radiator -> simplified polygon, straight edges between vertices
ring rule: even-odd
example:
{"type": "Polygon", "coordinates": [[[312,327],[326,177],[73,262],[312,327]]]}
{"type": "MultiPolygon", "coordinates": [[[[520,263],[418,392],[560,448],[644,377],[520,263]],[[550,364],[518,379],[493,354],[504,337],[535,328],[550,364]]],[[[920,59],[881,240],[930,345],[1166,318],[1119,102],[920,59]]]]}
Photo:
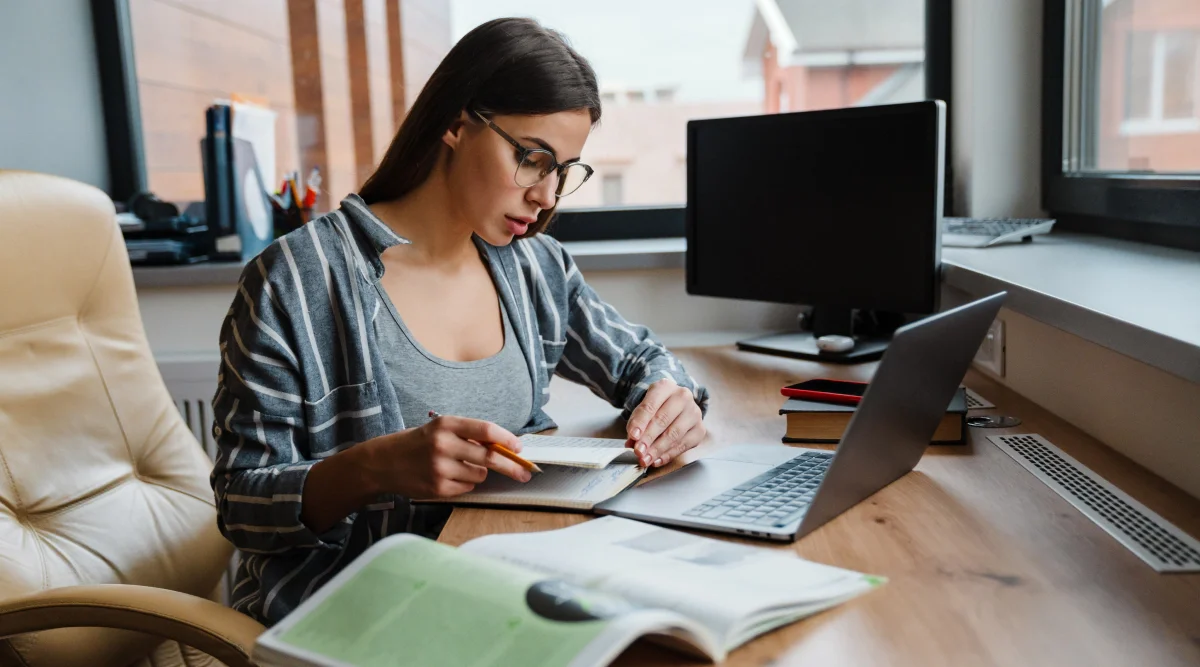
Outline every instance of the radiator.
{"type": "MultiPolygon", "coordinates": [[[[212,435],[213,414],[211,400],[215,392],[220,359],[215,356],[211,358],[193,357],[158,359],[158,366],[168,391],[185,422],[211,460],[216,460],[216,443],[212,435]]],[[[237,557],[235,553],[222,579],[220,587],[220,601],[227,606],[230,602],[231,587],[236,571],[237,557]]]]}
{"type": "Polygon", "coordinates": [[[215,460],[216,444],[212,436],[212,425],[213,415],[210,401],[215,393],[220,360],[215,356],[211,358],[187,357],[159,359],[158,366],[169,393],[188,427],[211,459],[215,460]]]}

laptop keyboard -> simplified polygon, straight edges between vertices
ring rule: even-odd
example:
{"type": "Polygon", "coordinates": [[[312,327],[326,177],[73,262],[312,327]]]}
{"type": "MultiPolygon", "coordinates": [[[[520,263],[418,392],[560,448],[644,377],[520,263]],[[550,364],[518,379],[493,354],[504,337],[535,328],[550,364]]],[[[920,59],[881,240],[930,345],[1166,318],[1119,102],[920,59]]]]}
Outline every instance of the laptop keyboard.
{"type": "Polygon", "coordinates": [[[804,452],[799,456],[712,498],[686,511],[683,515],[760,526],[783,527],[799,519],[807,509],[833,457],[833,453],[819,452],[804,452]]]}

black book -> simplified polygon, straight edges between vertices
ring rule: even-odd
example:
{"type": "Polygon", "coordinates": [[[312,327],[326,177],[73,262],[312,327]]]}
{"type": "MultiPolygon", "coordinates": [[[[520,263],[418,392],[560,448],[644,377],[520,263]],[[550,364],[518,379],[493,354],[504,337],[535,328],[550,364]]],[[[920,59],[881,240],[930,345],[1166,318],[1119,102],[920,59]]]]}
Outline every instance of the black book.
{"type": "MultiPolygon", "coordinates": [[[[852,405],[812,401],[794,398],[789,398],[780,410],[780,414],[786,416],[787,426],[783,443],[811,443],[834,444],[839,442],[852,416],[856,406],[852,405]]],[[[931,444],[965,444],[967,431],[967,405],[965,388],[959,387],[931,440],[931,444]]]]}

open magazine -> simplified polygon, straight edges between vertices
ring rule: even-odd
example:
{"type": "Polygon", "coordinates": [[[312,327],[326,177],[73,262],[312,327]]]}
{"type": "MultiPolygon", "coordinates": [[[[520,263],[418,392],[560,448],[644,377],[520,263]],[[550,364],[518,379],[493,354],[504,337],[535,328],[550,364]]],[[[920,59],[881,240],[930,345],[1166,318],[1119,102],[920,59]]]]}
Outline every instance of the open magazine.
{"type": "Polygon", "coordinates": [[[368,666],[373,665],[499,665],[591,667],[608,664],[640,636],[719,663],[732,649],[761,634],[836,605],[882,584],[883,579],[799,559],[789,552],[770,550],[696,536],[616,517],[605,517],[555,531],[481,537],[456,549],[410,534],[391,536],[375,544],[304,603],[258,639],[252,657],[262,665],[368,666]]]}

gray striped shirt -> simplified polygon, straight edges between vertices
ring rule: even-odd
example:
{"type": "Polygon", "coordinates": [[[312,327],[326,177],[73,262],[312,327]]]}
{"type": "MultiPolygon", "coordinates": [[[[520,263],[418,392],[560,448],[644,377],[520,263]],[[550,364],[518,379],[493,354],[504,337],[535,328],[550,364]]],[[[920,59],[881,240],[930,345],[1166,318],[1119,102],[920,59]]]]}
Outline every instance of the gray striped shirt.
{"type": "MultiPolygon", "coordinates": [[[[242,552],[232,594],[233,607],[268,624],[278,621],[377,539],[411,528],[409,502],[401,496],[382,496],[321,535],[311,532],[299,519],[307,471],[322,459],[364,441],[406,428],[372,325],[383,309],[374,285],[383,274],[382,250],[408,241],[395,234],[353,194],[336,210],[277,240],[245,268],[220,333],[222,363],[213,404],[218,455],[212,475],[220,531],[242,552]]],[[[628,415],[654,380],[666,377],[689,389],[703,410],[709,397],[646,327],[628,323],[586,284],[568,253],[552,238],[540,235],[497,248],[475,238],[512,323],[532,380],[532,414],[518,435],[556,426],[544,410],[552,373],[584,385],[628,415]]]]}

